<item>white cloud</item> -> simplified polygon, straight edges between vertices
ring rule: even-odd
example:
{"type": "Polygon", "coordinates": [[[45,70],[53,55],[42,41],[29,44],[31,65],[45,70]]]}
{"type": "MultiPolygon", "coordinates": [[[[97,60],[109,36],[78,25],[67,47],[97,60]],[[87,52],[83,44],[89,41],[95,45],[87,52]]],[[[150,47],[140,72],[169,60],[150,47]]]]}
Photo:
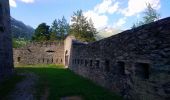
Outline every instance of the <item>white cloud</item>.
{"type": "Polygon", "coordinates": [[[121,13],[126,16],[132,16],[136,14],[138,14],[142,12],[147,8],[146,4],[150,3],[153,8],[155,9],[159,9],[160,7],[160,0],[129,0],[128,3],[128,7],[121,10],[121,13]]]}
{"type": "Polygon", "coordinates": [[[115,0],[103,0],[101,3],[96,5],[93,10],[90,10],[84,13],[84,14],[88,19],[91,18],[94,24],[94,26],[98,29],[108,26],[108,16],[105,14],[109,13],[107,14],[112,14],[118,11],[119,7],[119,2],[115,2],[115,0]]]}
{"type": "Polygon", "coordinates": [[[115,0],[103,0],[103,2],[102,3],[95,6],[94,11],[100,14],[107,13],[112,14],[118,10],[119,6],[119,2],[115,2],[115,0]]]}
{"type": "Polygon", "coordinates": [[[96,13],[93,11],[88,11],[84,13],[84,16],[88,18],[89,20],[91,18],[93,22],[95,27],[98,28],[105,27],[106,26],[108,21],[108,17],[105,15],[100,15],[96,13]]]}
{"type": "Polygon", "coordinates": [[[120,18],[116,23],[114,26],[115,27],[120,27],[126,23],[126,19],[128,18],[124,17],[122,18],[120,18]]]}
{"type": "Polygon", "coordinates": [[[17,5],[15,1],[16,0],[9,0],[10,6],[13,7],[17,7],[17,5]]]}
{"type": "Polygon", "coordinates": [[[33,0],[19,0],[26,3],[33,3],[35,1],[33,0]]]}
{"type": "MultiPolygon", "coordinates": [[[[9,0],[10,6],[13,7],[17,7],[17,5],[16,0],[9,0]]],[[[18,1],[26,3],[34,3],[35,0],[18,0],[18,1]]]]}

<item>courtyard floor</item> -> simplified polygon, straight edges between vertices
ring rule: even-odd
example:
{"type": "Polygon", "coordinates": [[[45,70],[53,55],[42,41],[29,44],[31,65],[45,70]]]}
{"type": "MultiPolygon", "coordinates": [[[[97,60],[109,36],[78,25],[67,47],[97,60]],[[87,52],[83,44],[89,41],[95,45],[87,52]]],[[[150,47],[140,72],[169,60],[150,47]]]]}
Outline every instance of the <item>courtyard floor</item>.
{"type": "MultiPolygon", "coordinates": [[[[22,76],[23,77],[17,80],[19,81],[10,82],[16,84],[15,86],[11,86],[11,91],[9,88],[7,92],[4,93],[3,99],[1,95],[2,100],[4,100],[7,98],[11,100],[121,100],[123,99],[119,96],[105,89],[82,77],[75,74],[71,71],[69,69],[65,69],[62,65],[35,65],[33,66],[28,66],[16,67],[15,70],[17,77],[21,77],[22,76]]],[[[0,87],[0,90],[6,87],[0,87]]],[[[7,87],[10,87],[7,85],[6,83],[7,87]]]]}

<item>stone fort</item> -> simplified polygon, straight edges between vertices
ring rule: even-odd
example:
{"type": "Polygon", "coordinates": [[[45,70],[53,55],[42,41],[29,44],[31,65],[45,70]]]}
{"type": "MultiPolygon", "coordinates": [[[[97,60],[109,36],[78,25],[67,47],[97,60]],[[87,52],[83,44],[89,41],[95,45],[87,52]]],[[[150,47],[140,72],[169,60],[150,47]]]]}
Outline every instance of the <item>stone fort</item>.
{"type": "Polygon", "coordinates": [[[22,48],[14,49],[14,60],[15,64],[64,64],[68,68],[78,74],[93,81],[94,82],[110,90],[118,93],[126,99],[133,100],[170,100],[170,18],[166,18],[161,20],[129,30],[123,32],[101,40],[96,42],[90,43],[85,43],[77,41],[74,36],[68,36],[64,42],[47,42],[31,43],[22,48]]]}
{"type": "Polygon", "coordinates": [[[13,59],[12,54],[13,56],[12,51],[12,41],[10,27],[10,17],[9,2],[8,0],[0,0],[0,80],[1,82],[4,78],[5,77],[11,75],[13,72],[13,59]]]}
{"type": "Polygon", "coordinates": [[[10,21],[9,4],[8,0],[1,0],[0,3],[0,80],[2,80],[4,76],[12,74],[13,70],[13,58],[14,60],[14,64],[62,64],[74,72],[84,77],[89,79],[98,84],[106,88],[123,96],[126,100],[170,100],[170,18],[166,18],[146,25],[141,26],[137,28],[125,31],[116,35],[91,43],[85,43],[77,41],[74,36],[68,36],[64,42],[34,42],[27,45],[21,48],[13,49],[13,54],[12,51],[11,39],[10,28],[10,21]]]}

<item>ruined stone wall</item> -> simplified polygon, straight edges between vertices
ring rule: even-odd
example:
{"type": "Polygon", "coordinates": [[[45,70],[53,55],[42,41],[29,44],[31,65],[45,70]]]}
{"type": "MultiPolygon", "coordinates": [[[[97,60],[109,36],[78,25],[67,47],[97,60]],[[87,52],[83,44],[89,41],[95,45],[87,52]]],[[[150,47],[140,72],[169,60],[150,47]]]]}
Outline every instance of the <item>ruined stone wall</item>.
{"type": "Polygon", "coordinates": [[[72,57],[69,67],[72,70],[76,73],[91,80],[100,85],[118,93],[122,95],[124,98],[132,100],[132,99],[137,100],[170,100],[170,18],[166,18],[153,23],[142,26],[135,29],[125,31],[121,33],[99,41],[85,45],[86,44],[73,44],[72,49],[72,57]]]}
{"type": "Polygon", "coordinates": [[[12,51],[12,40],[11,36],[10,23],[10,15],[9,4],[9,0],[0,0],[0,81],[6,76],[8,76],[12,74],[13,72],[13,59],[12,54],[13,56],[12,51]]]}
{"type": "Polygon", "coordinates": [[[15,65],[20,64],[62,64],[64,63],[63,59],[64,61],[64,43],[62,42],[34,42],[32,43],[31,43],[21,48],[16,49],[12,50],[14,51],[14,61],[15,65]]]}

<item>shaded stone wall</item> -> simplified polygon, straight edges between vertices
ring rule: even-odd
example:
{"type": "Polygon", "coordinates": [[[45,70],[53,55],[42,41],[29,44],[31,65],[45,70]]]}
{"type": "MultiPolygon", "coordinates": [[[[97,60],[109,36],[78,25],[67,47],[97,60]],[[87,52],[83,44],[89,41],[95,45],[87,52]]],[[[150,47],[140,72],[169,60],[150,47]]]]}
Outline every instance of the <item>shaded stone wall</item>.
{"type": "Polygon", "coordinates": [[[0,81],[6,76],[8,76],[12,74],[13,70],[13,59],[12,55],[13,57],[12,50],[12,42],[10,26],[10,15],[9,4],[9,0],[0,0],[0,81]]]}
{"type": "Polygon", "coordinates": [[[15,65],[20,64],[63,64],[64,62],[64,43],[62,42],[34,42],[29,44],[24,47],[16,49],[13,49],[14,53],[14,61],[15,65]]]}
{"type": "Polygon", "coordinates": [[[118,93],[127,99],[132,100],[132,99],[137,100],[170,100],[170,18],[166,18],[150,24],[144,25],[135,29],[125,31],[121,33],[99,41],[93,43],[85,44],[81,44],[73,43],[72,48],[72,57],[69,67],[72,70],[76,73],[93,81],[100,85],[118,93]]]}

